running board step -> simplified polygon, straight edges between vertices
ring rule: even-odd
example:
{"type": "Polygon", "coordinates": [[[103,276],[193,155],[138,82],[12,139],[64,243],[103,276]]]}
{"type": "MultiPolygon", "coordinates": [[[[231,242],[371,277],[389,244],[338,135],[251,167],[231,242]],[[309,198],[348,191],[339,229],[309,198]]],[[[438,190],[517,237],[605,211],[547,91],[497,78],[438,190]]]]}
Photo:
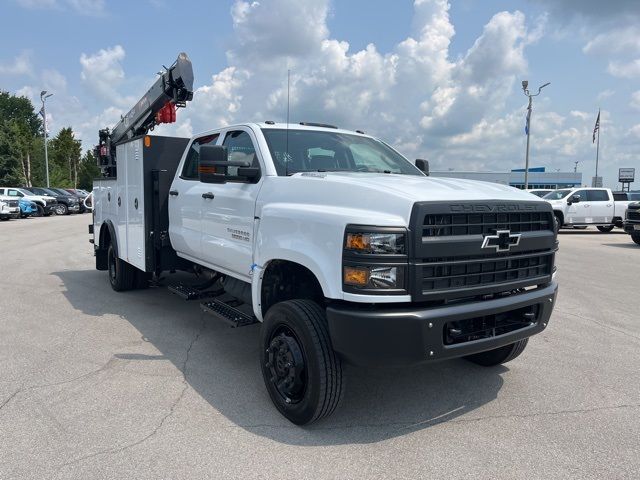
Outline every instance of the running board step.
{"type": "MultiPolygon", "coordinates": [[[[257,323],[257,319],[251,314],[246,313],[235,307],[229,305],[219,300],[215,299],[200,304],[203,311],[212,315],[224,321],[234,328],[245,326],[257,323]]],[[[247,306],[243,304],[242,306],[247,306]]]]}
{"type": "Polygon", "coordinates": [[[186,285],[180,284],[174,285],[168,285],[167,288],[170,292],[177,295],[185,300],[195,300],[209,297],[219,295],[222,291],[204,291],[194,287],[186,285]]]}

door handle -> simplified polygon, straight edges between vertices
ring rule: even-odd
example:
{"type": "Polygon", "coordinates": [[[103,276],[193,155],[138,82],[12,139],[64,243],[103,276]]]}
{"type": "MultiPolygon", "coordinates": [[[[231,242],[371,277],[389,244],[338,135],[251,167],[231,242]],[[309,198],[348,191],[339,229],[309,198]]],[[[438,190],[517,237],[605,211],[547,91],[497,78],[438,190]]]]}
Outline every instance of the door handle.
{"type": "Polygon", "coordinates": [[[169,190],[169,195],[174,196],[176,196],[180,193],[176,190],[171,190],[170,192],[169,190]]]}
{"type": "Polygon", "coordinates": [[[207,192],[202,194],[202,198],[207,199],[214,199],[214,194],[211,192],[207,192]]]}
{"type": "Polygon", "coordinates": [[[611,207],[612,205],[611,204],[607,204],[607,207],[611,207]]]}

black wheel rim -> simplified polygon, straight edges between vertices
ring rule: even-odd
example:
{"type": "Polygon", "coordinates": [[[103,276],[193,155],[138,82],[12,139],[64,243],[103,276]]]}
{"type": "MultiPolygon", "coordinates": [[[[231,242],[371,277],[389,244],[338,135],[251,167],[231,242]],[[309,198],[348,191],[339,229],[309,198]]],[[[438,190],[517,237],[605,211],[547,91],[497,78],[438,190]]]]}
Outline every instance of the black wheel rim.
{"type": "Polygon", "coordinates": [[[109,267],[109,277],[112,284],[115,284],[117,276],[116,264],[115,257],[113,250],[109,250],[108,269],[109,267]]]}
{"type": "Polygon", "coordinates": [[[304,398],[308,378],[305,358],[300,344],[294,332],[288,327],[283,325],[275,329],[272,333],[266,353],[266,362],[265,367],[272,387],[282,398],[285,404],[297,404],[304,398]]]}

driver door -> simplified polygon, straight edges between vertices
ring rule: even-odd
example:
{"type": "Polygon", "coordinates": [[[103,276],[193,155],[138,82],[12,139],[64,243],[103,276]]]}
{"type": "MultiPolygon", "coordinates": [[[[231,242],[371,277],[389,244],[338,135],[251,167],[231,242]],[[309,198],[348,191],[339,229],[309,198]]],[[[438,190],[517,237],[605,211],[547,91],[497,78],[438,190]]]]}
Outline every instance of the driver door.
{"type": "Polygon", "coordinates": [[[566,223],[571,224],[579,224],[592,223],[591,206],[588,196],[588,190],[578,190],[567,197],[567,201],[570,201],[573,196],[578,195],[580,196],[580,202],[574,203],[568,206],[566,223]]]}

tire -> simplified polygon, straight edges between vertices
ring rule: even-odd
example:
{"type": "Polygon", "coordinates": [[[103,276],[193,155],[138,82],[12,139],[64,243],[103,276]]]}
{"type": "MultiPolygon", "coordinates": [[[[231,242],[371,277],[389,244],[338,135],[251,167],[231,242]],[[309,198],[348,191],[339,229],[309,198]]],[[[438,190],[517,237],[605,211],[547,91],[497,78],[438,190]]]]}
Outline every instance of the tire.
{"type": "Polygon", "coordinates": [[[135,282],[135,268],[123,260],[119,259],[112,243],[108,246],[107,257],[109,281],[113,290],[119,292],[133,289],[135,282]]]}
{"type": "Polygon", "coordinates": [[[289,300],[274,305],[268,311],[262,326],[260,356],[262,374],[268,392],[274,404],[281,414],[293,423],[299,425],[309,424],[333,413],[341,400],[344,386],[341,360],[333,350],[329,335],[325,311],[315,302],[308,300],[289,300]]]}
{"type": "Polygon", "coordinates": [[[614,227],[615,226],[611,225],[609,226],[599,226],[595,227],[601,232],[604,233],[608,233],[612,231],[614,227]]]}
{"type": "Polygon", "coordinates": [[[554,213],[555,225],[556,234],[558,232],[562,226],[563,222],[562,216],[558,213],[554,213]]]}
{"type": "Polygon", "coordinates": [[[44,216],[45,210],[44,212],[44,208],[40,205],[36,204],[37,210],[33,215],[33,216],[37,217],[41,217],[44,216]]]}
{"type": "Polygon", "coordinates": [[[640,245],[640,233],[635,233],[635,232],[630,234],[632,239],[636,244],[640,245]]]}
{"type": "Polygon", "coordinates": [[[519,356],[524,350],[528,342],[528,338],[516,342],[496,349],[467,356],[463,358],[482,366],[487,366],[487,367],[499,365],[510,361],[519,356]]]}
{"type": "Polygon", "coordinates": [[[66,215],[70,212],[68,212],[68,207],[64,204],[57,204],[54,208],[56,215],[66,215]]]}

